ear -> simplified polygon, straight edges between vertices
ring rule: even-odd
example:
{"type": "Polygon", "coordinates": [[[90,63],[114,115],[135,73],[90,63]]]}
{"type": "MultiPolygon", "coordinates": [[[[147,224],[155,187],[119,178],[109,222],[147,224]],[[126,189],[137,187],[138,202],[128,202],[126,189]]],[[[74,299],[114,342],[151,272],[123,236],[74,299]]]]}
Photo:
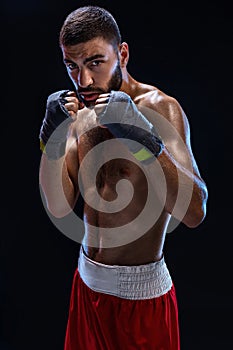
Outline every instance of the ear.
{"type": "Polygon", "coordinates": [[[128,62],[129,57],[129,53],[128,44],[125,42],[121,43],[121,44],[119,48],[120,56],[120,63],[122,68],[126,66],[128,62]]]}

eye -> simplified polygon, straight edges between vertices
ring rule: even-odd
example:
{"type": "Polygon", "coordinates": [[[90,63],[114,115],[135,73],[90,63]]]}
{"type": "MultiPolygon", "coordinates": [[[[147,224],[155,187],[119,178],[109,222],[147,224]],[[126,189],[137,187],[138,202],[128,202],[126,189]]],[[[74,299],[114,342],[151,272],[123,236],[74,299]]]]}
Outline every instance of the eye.
{"type": "Polygon", "coordinates": [[[74,63],[66,63],[66,68],[70,70],[73,70],[77,68],[77,65],[74,63]]]}
{"type": "Polygon", "coordinates": [[[96,67],[100,65],[102,62],[103,61],[97,60],[93,61],[92,60],[91,65],[92,67],[96,67]]]}

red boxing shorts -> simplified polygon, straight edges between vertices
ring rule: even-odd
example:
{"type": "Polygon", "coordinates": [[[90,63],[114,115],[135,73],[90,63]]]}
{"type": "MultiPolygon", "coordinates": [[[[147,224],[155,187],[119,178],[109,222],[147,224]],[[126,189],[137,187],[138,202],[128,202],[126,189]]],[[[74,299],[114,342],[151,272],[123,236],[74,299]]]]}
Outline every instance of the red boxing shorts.
{"type": "Polygon", "coordinates": [[[98,263],[86,257],[81,247],[78,268],[75,272],[73,281],[64,350],[180,350],[177,300],[174,286],[163,257],[159,262],[136,266],[111,266],[98,263]]]}

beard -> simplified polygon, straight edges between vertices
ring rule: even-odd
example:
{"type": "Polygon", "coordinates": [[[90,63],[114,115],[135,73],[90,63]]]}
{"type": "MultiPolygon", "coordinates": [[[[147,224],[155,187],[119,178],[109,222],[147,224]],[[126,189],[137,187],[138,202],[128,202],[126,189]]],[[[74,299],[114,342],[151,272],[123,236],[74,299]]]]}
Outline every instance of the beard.
{"type": "Polygon", "coordinates": [[[120,89],[122,82],[122,72],[120,67],[120,63],[118,59],[117,65],[109,82],[108,85],[107,91],[104,92],[110,92],[112,90],[118,91],[120,89]]]}
{"type": "MultiPolygon", "coordinates": [[[[120,66],[120,62],[118,59],[117,65],[113,73],[111,78],[108,83],[106,89],[95,88],[94,86],[91,86],[85,89],[82,89],[82,92],[98,92],[99,94],[108,93],[112,91],[112,90],[117,91],[120,89],[122,82],[122,72],[120,66]]],[[[81,97],[81,93],[77,92],[78,99],[85,104],[86,107],[89,107],[94,106],[95,102],[94,104],[93,101],[86,101],[81,97]]]]}

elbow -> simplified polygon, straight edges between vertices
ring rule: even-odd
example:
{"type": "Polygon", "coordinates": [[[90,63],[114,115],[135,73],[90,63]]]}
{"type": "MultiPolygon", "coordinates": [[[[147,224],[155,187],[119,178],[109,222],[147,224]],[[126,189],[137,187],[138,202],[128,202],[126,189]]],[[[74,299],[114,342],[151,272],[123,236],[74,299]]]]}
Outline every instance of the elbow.
{"type": "Polygon", "coordinates": [[[44,207],[46,210],[48,215],[50,215],[50,214],[55,218],[59,219],[63,218],[73,211],[76,201],[74,200],[69,202],[65,197],[59,199],[53,195],[46,195],[41,189],[41,194],[42,200],[44,207]]]}
{"type": "Polygon", "coordinates": [[[206,216],[207,210],[207,202],[208,194],[206,188],[202,193],[198,200],[194,201],[194,202],[191,206],[187,212],[187,214],[184,221],[185,225],[189,227],[190,228],[195,228],[199,226],[204,220],[206,216]]]}
{"type": "Polygon", "coordinates": [[[193,210],[191,216],[190,214],[186,217],[185,217],[183,221],[186,226],[190,228],[195,228],[199,226],[204,220],[206,216],[206,207],[207,206],[203,205],[200,207],[194,209],[196,210],[193,210]]]}
{"type": "Polygon", "coordinates": [[[55,204],[53,202],[53,205],[49,204],[47,204],[47,208],[50,214],[54,217],[58,219],[64,218],[66,216],[73,211],[74,207],[70,206],[67,202],[66,205],[61,206],[63,205],[55,204]]]}
{"type": "Polygon", "coordinates": [[[71,212],[72,210],[71,208],[67,209],[69,208],[64,209],[66,208],[54,208],[48,207],[48,210],[51,215],[56,218],[59,219],[63,218],[71,212]]]}
{"type": "Polygon", "coordinates": [[[67,203],[62,205],[59,201],[55,202],[56,201],[49,202],[47,199],[44,204],[44,206],[46,209],[47,213],[52,215],[55,218],[60,219],[68,215],[73,209],[68,203],[67,201],[67,203]]]}

